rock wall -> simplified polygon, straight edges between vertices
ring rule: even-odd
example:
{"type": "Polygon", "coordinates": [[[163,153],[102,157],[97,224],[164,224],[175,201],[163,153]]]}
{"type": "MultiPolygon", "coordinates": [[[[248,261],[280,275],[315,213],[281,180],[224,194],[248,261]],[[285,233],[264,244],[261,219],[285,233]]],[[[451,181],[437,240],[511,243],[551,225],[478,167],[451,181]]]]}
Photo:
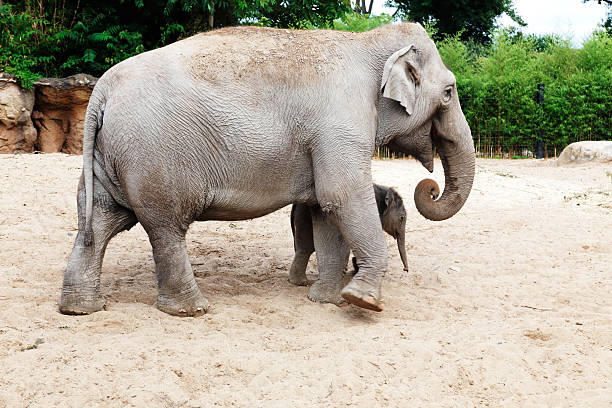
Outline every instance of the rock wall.
{"type": "Polygon", "coordinates": [[[35,83],[35,103],[32,117],[35,125],[38,130],[38,137],[36,143],[37,150],[47,153],[60,152],[71,154],[82,154],[83,125],[86,110],[90,95],[97,80],[96,78],[85,74],[79,74],[65,78],[60,78],[41,79],[35,83]]]}
{"type": "Polygon", "coordinates": [[[65,78],[57,78],[41,79],[34,84],[34,89],[26,90],[19,87],[15,79],[5,74],[0,74],[0,153],[15,153],[19,152],[28,153],[37,150],[47,153],[60,152],[72,154],[82,154],[83,124],[88,101],[97,79],[84,73],[65,78]]]}
{"type": "Polygon", "coordinates": [[[8,76],[0,74],[0,153],[31,152],[34,150],[34,144],[37,138],[37,132],[32,122],[31,117],[34,104],[34,89],[26,90],[19,87],[14,79],[8,76]]]}

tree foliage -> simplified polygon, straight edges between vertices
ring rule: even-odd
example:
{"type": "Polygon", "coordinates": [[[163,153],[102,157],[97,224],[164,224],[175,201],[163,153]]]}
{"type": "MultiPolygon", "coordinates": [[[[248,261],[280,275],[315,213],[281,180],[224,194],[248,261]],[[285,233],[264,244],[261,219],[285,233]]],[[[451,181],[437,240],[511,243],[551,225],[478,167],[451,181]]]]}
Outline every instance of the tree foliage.
{"type": "Polygon", "coordinates": [[[85,72],[98,76],[118,62],[138,53],[165,45],[198,32],[214,28],[245,23],[294,28],[331,26],[333,20],[341,17],[350,10],[350,2],[346,0],[106,0],[102,2],[97,0],[62,1],[54,0],[13,0],[1,2],[0,13],[0,70],[14,74],[27,87],[38,76],[65,76],[80,72],[85,72]]]}
{"type": "Polygon", "coordinates": [[[300,28],[317,28],[330,26],[333,20],[342,17],[345,13],[350,11],[350,2],[346,0],[284,0],[271,2],[265,7],[259,8],[253,12],[251,18],[255,21],[262,25],[277,27],[300,28]]]}
{"type": "Polygon", "coordinates": [[[612,140],[612,73],[612,37],[603,30],[594,32],[583,44],[582,49],[571,49],[569,41],[553,36],[539,37],[522,35],[511,30],[500,30],[495,33],[492,44],[476,53],[470,43],[462,41],[457,35],[446,38],[437,44],[444,62],[455,74],[462,107],[471,128],[477,146],[480,150],[511,151],[521,147],[533,151],[540,131],[543,144],[549,151],[561,149],[571,142],[582,140],[612,140]],[[536,102],[537,84],[544,84],[544,100],[541,106],[536,102]]]}
{"type": "Polygon", "coordinates": [[[354,13],[347,13],[343,16],[334,20],[331,25],[327,26],[326,28],[340,31],[361,32],[368,31],[383,25],[390,24],[393,20],[391,16],[386,14],[375,16],[366,15],[356,12],[354,13]]]}
{"type": "MultiPolygon", "coordinates": [[[[547,148],[561,148],[572,141],[584,139],[612,140],[612,36],[604,30],[597,31],[584,42],[581,49],[572,49],[568,41],[553,35],[540,36],[524,35],[514,30],[495,31],[490,42],[482,42],[482,38],[466,34],[467,28],[462,25],[458,32],[444,27],[436,15],[428,15],[422,21],[437,41],[440,54],[447,65],[455,74],[462,107],[479,148],[492,146],[508,152],[514,146],[526,146],[533,151],[540,129],[547,148]],[[544,83],[544,102],[541,107],[535,100],[536,86],[544,83]]],[[[103,3],[92,0],[67,1],[43,0],[0,1],[0,47],[0,70],[15,75],[27,88],[39,77],[65,76],[81,72],[99,76],[112,65],[135,54],[164,45],[202,30],[225,25],[248,24],[310,29],[323,28],[351,31],[365,31],[393,21],[391,15],[372,16],[360,10],[351,11],[351,2],[343,0],[236,0],[232,1],[194,0],[107,0],[103,3]]],[[[368,2],[354,1],[353,7],[362,6],[368,2]]],[[[510,1],[492,1],[510,7],[510,1]]],[[[422,5],[432,4],[434,0],[417,2],[422,5]]]]}
{"type": "Polygon", "coordinates": [[[398,13],[406,19],[423,24],[435,23],[439,36],[460,34],[464,40],[470,39],[481,43],[490,41],[490,35],[495,25],[495,19],[504,12],[521,25],[526,25],[523,21],[515,12],[512,5],[512,0],[388,0],[388,5],[397,7],[398,13]]]}
{"type": "Polygon", "coordinates": [[[52,57],[36,55],[31,52],[30,44],[37,42],[42,33],[38,27],[41,24],[39,20],[23,13],[15,13],[10,5],[6,4],[0,7],[0,72],[6,72],[15,76],[21,81],[22,86],[30,88],[32,84],[40,75],[37,71],[37,67],[41,66],[52,61],[52,57]]]}

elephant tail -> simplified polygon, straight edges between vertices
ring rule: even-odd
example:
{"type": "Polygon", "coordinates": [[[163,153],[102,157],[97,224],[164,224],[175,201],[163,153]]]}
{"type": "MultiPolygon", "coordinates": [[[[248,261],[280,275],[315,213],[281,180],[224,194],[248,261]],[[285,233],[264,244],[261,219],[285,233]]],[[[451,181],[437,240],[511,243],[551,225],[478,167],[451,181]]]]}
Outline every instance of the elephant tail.
{"type": "Polygon", "coordinates": [[[90,246],[93,242],[93,230],[92,226],[93,210],[93,198],[94,194],[93,187],[93,182],[94,172],[93,168],[95,141],[96,136],[99,130],[102,126],[105,106],[105,96],[96,88],[93,89],[86,112],[84,124],[83,145],[83,168],[85,187],[86,204],[85,211],[85,219],[84,246],[90,246]]]}

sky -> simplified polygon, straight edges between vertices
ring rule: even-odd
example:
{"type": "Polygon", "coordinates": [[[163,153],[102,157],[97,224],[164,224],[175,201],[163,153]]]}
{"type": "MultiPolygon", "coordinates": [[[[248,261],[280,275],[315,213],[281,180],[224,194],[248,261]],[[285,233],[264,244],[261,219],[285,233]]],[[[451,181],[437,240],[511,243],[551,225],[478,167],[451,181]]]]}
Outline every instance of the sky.
{"type": "MultiPolygon", "coordinates": [[[[604,4],[600,5],[595,1],[584,3],[580,0],[513,0],[514,6],[516,11],[528,25],[521,30],[527,34],[544,34],[555,33],[572,40],[572,44],[577,47],[581,45],[582,41],[591,34],[598,24],[602,22],[606,16],[606,8],[604,4]]],[[[373,14],[387,13],[392,14],[396,9],[384,7],[385,0],[374,0],[373,14]]],[[[505,14],[498,19],[498,24],[505,26],[518,26],[505,14]]]]}

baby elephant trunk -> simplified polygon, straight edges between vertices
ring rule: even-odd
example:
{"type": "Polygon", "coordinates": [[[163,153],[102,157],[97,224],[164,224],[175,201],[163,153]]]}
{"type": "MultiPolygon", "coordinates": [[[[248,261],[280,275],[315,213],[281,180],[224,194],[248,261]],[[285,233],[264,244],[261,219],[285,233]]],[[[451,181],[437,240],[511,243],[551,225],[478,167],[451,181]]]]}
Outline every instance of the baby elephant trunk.
{"type": "Polygon", "coordinates": [[[399,251],[400,257],[404,267],[403,270],[408,271],[409,270],[407,260],[406,250],[405,239],[405,229],[402,229],[396,237],[398,249],[399,251]]]}
{"type": "MultiPolygon", "coordinates": [[[[383,216],[383,230],[390,235],[396,240],[401,260],[403,264],[403,271],[409,271],[407,259],[405,237],[405,220],[399,223],[400,225],[396,225],[385,223],[384,222],[387,217],[383,216]]],[[[359,270],[355,257],[353,257],[353,265],[355,273],[359,270]]]]}

